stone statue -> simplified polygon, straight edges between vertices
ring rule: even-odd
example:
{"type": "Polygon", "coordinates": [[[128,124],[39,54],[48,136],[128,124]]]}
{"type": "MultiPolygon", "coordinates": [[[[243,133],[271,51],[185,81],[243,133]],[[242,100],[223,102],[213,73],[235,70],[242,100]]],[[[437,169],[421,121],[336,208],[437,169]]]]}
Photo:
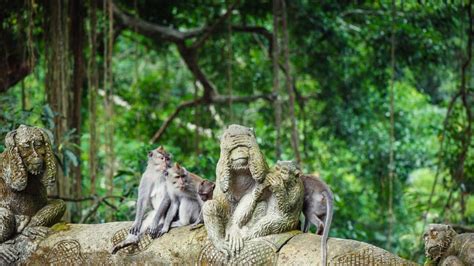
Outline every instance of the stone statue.
{"type": "Polygon", "coordinates": [[[469,233],[457,234],[450,225],[438,224],[430,224],[424,234],[425,250],[425,254],[431,261],[435,265],[453,265],[457,266],[468,265],[474,265],[474,233],[469,233]]]}
{"type": "Polygon", "coordinates": [[[264,157],[259,148],[253,129],[238,125],[231,125],[225,131],[220,142],[221,152],[216,171],[216,187],[213,200],[208,201],[204,204],[203,211],[205,224],[210,241],[217,250],[229,257],[238,255],[248,241],[257,238],[290,231],[298,228],[299,218],[302,208],[304,192],[303,185],[296,172],[287,169],[283,170],[277,165],[275,169],[269,169],[264,157]]]}
{"type": "Polygon", "coordinates": [[[0,156],[0,254],[0,258],[10,264],[19,257],[19,249],[14,247],[15,241],[11,239],[17,234],[21,234],[30,238],[44,237],[47,232],[46,226],[50,226],[58,222],[64,214],[66,207],[62,200],[48,200],[46,187],[55,183],[56,173],[56,164],[48,135],[40,128],[21,125],[18,129],[8,133],[5,140],[5,150],[0,156]]]}

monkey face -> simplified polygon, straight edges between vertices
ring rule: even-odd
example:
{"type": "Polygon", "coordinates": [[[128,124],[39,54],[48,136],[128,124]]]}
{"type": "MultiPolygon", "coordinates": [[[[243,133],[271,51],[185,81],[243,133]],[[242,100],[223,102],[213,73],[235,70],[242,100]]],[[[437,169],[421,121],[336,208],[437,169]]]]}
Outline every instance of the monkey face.
{"type": "Polygon", "coordinates": [[[237,170],[248,169],[249,167],[248,163],[249,159],[249,150],[247,147],[243,146],[239,146],[237,147],[231,151],[230,156],[231,165],[232,169],[237,170]]]}
{"type": "Polygon", "coordinates": [[[215,187],[215,185],[214,183],[207,180],[203,180],[200,184],[199,186],[198,193],[202,201],[206,201],[213,198],[213,191],[215,187]]]}
{"type": "Polygon", "coordinates": [[[431,224],[426,231],[423,236],[425,244],[425,255],[431,259],[436,260],[443,256],[443,255],[450,245],[453,237],[457,234],[456,233],[451,226],[447,225],[439,224],[431,224]]]}
{"type": "Polygon", "coordinates": [[[20,131],[15,138],[16,145],[17,145],[20,156],[22,159],[27,171],[31,174],[36,175],[43,173],[44,169],[45,161],[45,157],[47,150],[42,135],[38,132],[33,131],[28,134],[24,133],[20,131]],[[28,135],[26,138],[25,134],[28,135]]]}
{"type": "Polygon", "coordinates": [[[169,171],[168,182],[171,183],[172,187],[180,191],[185,191],[188,185],[188,179],[189,181],[188,173],[185,168],[180,166],[179,164],[175,164],[169,171]]]}
{"type": "Polygon", "coordinates": [[[151,163],[155,165],[161,170],[165,170],[171,167],[171,156],[164,150],[162,146],[158,148],[153,150],[148,153],[148,159],[149,163],[151,163]]]}

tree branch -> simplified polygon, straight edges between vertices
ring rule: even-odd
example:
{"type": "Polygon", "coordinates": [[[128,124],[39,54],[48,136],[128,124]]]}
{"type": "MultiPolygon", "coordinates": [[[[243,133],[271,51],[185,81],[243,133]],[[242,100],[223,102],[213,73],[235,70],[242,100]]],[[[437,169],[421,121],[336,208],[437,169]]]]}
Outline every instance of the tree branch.
{"type": "Polygon", "coordinates": [[[130,28],[135,30],[141,34],[150,37],[154,38],[158,38],[176,43],[191,38],[198,36],[203,33],[204,29],[196,29],[185,32],[178,31],[172,28],[154,24],[148,22],[128,15],[121,11],[112,1],[111,3],[113,11],[115,15],[122,23],[130,28]]]}
{"type": "Polygon", "coordinates": [[[234,8],[238,5],[240,1],[238,0],[235,3],[230,6],[224,14],[220,17],[210,26],[204,28],[204,34],[192,45],[192,49],[199,49],[212,34],[216,29],[218,25],[219,25],[228,18],[234,8]]]}
{"type": "Polygon", "coordinates": [[[157,142],[163,135],[165,131],[170,125],[173,120],[178,116],[180,112],[187,108],[195,106],[201,104],[207,105],[218,104],[228,104],[229,100],[235,103],[246,103],[262,99],[272,101],[276,98],[273,94],[260,94],[262,95],[242,96],[235,96],[221,95],[213,96],[208,99],[204,99],[204,96],[201,97],[194,100],[184,102],[177,106],[174,112],[166,119],[158,130],[149,142],[153,143],[157,142]]]}

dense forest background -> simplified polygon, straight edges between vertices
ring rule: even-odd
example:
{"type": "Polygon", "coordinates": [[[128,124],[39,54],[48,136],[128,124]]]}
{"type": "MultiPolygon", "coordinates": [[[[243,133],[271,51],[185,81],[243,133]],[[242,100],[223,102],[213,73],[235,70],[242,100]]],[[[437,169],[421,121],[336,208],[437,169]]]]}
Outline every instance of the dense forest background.
{"type": "Polygon", "coordinates": [[[51,198],[64,198],[68,203],[67,221],[93,223],[133,219],[137,188],[149,151],[161,144],[172,153],[175,160],[199,175],[214,180],[219,151],[219,135],[227,124],[237,123],[255,128],[260,146],[271,166],[279,159],[295,159],[305,172],[320,175],[330,185],[336,196],[336,207],[331,236],[369,242],[416,261],[423,261],[421,234],[426,223],[451,223],[459,231],[470,231],[474,222],[474,143],[473,139],[474,83],[472,58],[473,26],[473,1],[284,1],[204,1],[126,0],[102,1],[59,0],[39,1],[31,0],[13,1],[1,0],[0,5],[0,138],[20,124],[39,126],[49,130],[54,140],[54,149],[61,168],[57,186],[50,191],[51,198]]]}

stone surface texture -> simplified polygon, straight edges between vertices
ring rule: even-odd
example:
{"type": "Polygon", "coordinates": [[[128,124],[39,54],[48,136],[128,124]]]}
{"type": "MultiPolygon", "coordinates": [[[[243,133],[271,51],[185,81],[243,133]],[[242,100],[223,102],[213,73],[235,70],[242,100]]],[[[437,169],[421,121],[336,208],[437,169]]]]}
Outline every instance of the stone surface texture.
{"type": "MultiPolygon", "coordinates": [[[[90,225],[76,224],[63,224],[53,227],[51,234],[45,239],[40,242],[36,251],[26,262],[27,264],[42,265],[48,264],[55,265],[75,264],[96,265],[155,265],[159,264],[192,265],[202,265],[211,264],[210,261],[203,261],[203,253],[207,255],[206,249],[210,244],[204,227],[191,231],[189,226],[174,229],[160,238],[147,243],[131,254],[125,249],[112,256],[109,251],[113,245],[113,238],[119,232],[130,228],[132,222],[116,222],[112,223],[90,225]]],[[[256,246],[261,247],[257,250],[262,253],[252,259],[249,255],[245,258],[249,263],[264,256],[268,259],[264,264],[283,265],[320,265],[320,236],[312,234],[304,234],[298,231],[293,231],[285,234],[274,235],[252,240],[248,247],[256,246]]],[[[330,238],[328,242],[328,265],[417,265],[377,247],[361,242],[350,240],[330,238]]],[[[225,265],[238,264],[229,262],[225,265]]]]}

